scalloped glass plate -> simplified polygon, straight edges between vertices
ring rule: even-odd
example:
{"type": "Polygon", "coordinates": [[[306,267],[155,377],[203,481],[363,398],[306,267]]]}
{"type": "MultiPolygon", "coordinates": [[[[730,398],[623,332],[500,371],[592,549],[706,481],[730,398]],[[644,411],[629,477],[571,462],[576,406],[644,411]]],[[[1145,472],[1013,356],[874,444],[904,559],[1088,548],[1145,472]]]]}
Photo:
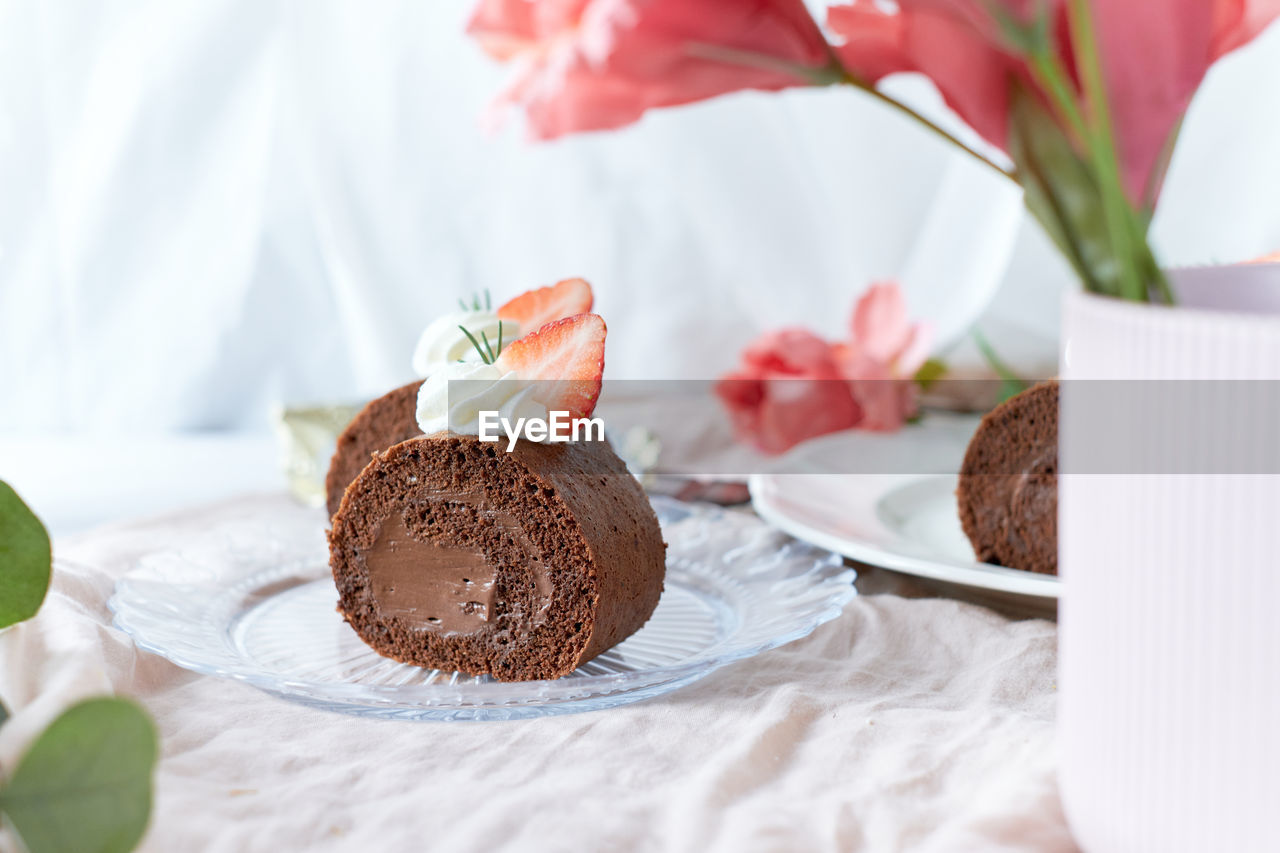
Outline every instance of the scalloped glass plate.
{"type": "Polygon", "coordinates": [[[508,683],[403,664],[376,655],[336,613],[336,592],[323,556],[272,554],[276,565],[264,569],[248,547],[214,539],[194,550],[150,555],[138,569],[120,581],[109,603],[117,626],[131,635],[139,647],[199,673],[231,678],[294,701],[351,714],[407,720],[516,719],[603,709],[662,695],[693,682],[720,667],[805,636],[835,616],[854,595],[853,574],[835,554],[792,540],[748,514],[653,498],[669,548],[665,591],[650,621],[627,640],[562,679],[508,683]]]}

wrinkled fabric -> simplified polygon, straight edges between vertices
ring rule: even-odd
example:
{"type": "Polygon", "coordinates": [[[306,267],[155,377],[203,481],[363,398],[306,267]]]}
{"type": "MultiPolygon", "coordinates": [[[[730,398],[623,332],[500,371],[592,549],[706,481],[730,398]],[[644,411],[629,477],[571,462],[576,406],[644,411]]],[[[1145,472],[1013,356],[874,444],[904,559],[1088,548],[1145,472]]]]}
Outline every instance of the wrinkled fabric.
{"type": "Polygon", "coordinates": [[[278,851],[551,849],[782,850],[1071,850],[1054,783],[1055,626],[1043,620],[1010,621],[984,608],[954,601],[865,594],[809,637],[721,670],[673,694],[613,710],[520,722],[435,724],[373,721],[310,709],[226,680],[196,675],[137,649],[111,622],[105,604],[115,580],[148,554],[184,548],[199,536],[238,542],[272,529],[275,547],[291,548],[321,537],[323,516],[268,494],[56,541],[56,581],[42,613],[32,621],[0,635],[0,694],[15,716],[0,732],[0,764],[10,768],[29,739],[75,698],[111,691],[137,698],[156,719],[162,742],[154,817],[142,850],[278,851]]]}

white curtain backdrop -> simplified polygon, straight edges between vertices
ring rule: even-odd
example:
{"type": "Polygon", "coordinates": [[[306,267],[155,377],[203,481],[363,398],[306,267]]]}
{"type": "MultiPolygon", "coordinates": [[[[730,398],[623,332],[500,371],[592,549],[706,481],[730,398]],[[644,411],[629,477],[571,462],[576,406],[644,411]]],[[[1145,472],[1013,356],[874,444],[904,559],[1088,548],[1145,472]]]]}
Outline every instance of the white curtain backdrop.
{"type": "MultiPolygon", "coordinates": [[[[410,0],[125,0],[110,4],[0,0],[0,431],[107,434],[219,429],[264,430],[271,403],[360,399],[409,379],[409,355],[420,327],[463,294],[489,287],[496,298],[573,274],[591,279],[610,329],[608,377],[707,377],[729,368],[743,344],[764,329],[797,322],[834,336],[842,331],[854,295],[876,277],[902,278],[914,313],[934,320],[943,346],[956,342],[990,302],[982,324],[993,342],[1029,371],[1052,370],[1060,291],[1071,279],[1044,239],[1026,221],[1016,192],[892,112],[848,90],[751,93],[651,115],[634,128],[538,146],[526,144],[517,119],[494,137],[481,133],[477,117],[505,74],[461,34],[469,3],[410,0]]],[[[1155,228],[1158,247],[1169,263],[1238,260],[1280,248],[1280,99],[1280,30],[1220,65],[1192,110],[1155,228]]],[[[903,91],[939,115],[937,98],[920,81],[902,80],[903,91]]]]}

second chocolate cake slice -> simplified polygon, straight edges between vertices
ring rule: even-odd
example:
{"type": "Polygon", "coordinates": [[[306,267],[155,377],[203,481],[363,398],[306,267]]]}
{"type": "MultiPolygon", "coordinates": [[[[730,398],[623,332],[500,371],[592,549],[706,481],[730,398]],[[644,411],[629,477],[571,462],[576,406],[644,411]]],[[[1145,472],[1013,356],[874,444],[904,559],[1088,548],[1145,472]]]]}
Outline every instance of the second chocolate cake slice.
{"type": "Polygon", "coordinates": [[[960,472],[957,499],[961,523],[979,561],[1040,573],[1057,574],[1058,382],[1047,382],[1022,391],[985,415],[969,444],[960,472]]]}
{"type": "Polygon", "coordinates": [[[415,415],[418,392],[422,384],[421,379],[397,388],[370,402],[365,406],[339,436],[325,481],[326,505],[330,516],[337,512],[346,488],[370,462],[372,455],[407,439],[421,434],[415,415]]]}

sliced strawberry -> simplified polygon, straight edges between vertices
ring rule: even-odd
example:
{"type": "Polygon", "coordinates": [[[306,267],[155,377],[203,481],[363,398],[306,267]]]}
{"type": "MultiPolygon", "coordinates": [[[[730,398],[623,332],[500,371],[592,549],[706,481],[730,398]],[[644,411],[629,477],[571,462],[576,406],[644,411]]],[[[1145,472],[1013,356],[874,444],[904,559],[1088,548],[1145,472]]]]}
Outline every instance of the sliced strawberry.
{"type": "Polygon", "coordinates": [[[504,346],[496,364],[501,369],[514,372],[520,379],[543,380],[534,396],[551,411],[568,411],[571,417],[588,417],[594,409],[601,390],[606,332],[606,324],[599,315],[584,313],[554,321],[504,346]]]}
{"type": "Polygon", "coordinates": [[[521,335],[532,332],[555,320],[589,312],[593,304],[593,295],[590,285],[583,279],[575,278],[561,281],[554,285],[530,290],[519,295],[498,308],[497,314],[501,319],[519,322],[521,335]]]}

